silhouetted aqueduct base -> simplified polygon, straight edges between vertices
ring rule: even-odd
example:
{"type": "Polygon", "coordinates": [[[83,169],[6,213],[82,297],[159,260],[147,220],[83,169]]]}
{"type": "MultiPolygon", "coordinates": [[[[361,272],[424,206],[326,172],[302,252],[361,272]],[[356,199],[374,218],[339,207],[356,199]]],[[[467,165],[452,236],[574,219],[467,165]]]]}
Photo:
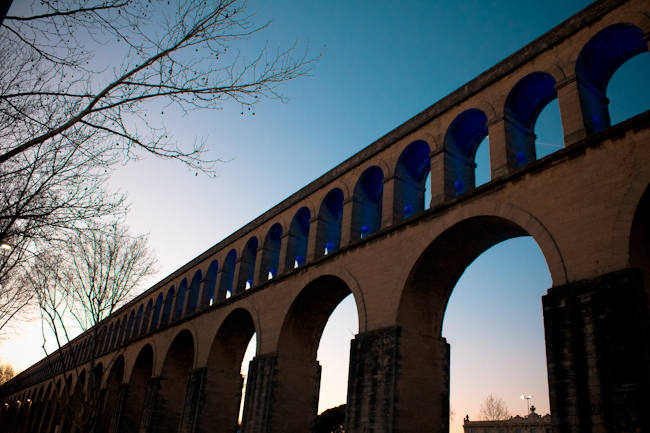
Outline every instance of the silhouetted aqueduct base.
{"type": "MultiPolygon", "coordinates": [[[[480,254],[497,243],[518,236],[533,236],[545,257],[554,283],[543,300],[550,400],[555,432],[650,432],[650,341],[648,305],[650,254],[650,111],[610,127],[606,89],[612,74],[625,62],[638,54],[647,55],[650,36],[650,2],[605,0],[595,3],[310,184],[147,291],[101,324],[100,368],[105,368],[105,409],[95,432],[232,432],[236,430],[241,391],[240,365],[249,339],[257,332],[257,352],[249,370],[241,432],[307,432],[316,414],[320,371],[315,355],[323,328],[335,305],[352,292],[359,312],[359,332],[351,343],[346,432],[449,432],[449,347],[441,333],[444,312],[452,290],[463,271],[480,254]],[[566,144],[562,150],[538,160],[535,153],[534,125],[541,110],[557,97],[566,144]],[[475,149],[488,133],[492,181],[474,188],[475,149]],[[429,173],[432,198],[429,210],[424,207],[425,180],[429,173]]],[[[56,405],[55,388],[75,393],[85,386],[68,361],[52,379],[43,360],[1,388],[1,432],[73,432],[56,405]]],[[[81,357],[88,356],[87,339],[82,335],[64,349],[81,357]]]]}

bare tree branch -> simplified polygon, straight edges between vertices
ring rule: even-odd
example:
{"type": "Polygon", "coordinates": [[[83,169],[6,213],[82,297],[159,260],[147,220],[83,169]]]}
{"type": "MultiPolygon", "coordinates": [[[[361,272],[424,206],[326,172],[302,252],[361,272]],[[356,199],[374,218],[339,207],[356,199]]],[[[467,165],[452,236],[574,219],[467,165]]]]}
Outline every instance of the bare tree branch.
{"type": "Polygon", "coordinates": [[[491,394],[490,394],[481,405],[479,414],[478,419],[482,420],[491,421],[506,420],[511,418],[511,415],[504,400],[491,394]]]}
{"type": "Polygon", "coordinates": [[[41,73],[30,80],[15,81],[0,93],[0,125],[4,123],[1,114],[19,121],[19,129],[30,134],[14,132],[9,140],[0,140],[0,164],[81,124],[85,128],[102,130],[102,139],[122,144],[126,155],[132,155],[134,150],[180,160],[194,170],[212,173],[216,160],[205,159],[206,149],[200,144],[182,152],[173,142],[159,140],[160,134],[139,134],[132,123],[148,101],[163,99],[186,112],[195,109],[218,109],[228,100],[244,106],[253,106],[263,97],[283,99],[278,87],[289,81],[308,74],[320,56],[309,57],[307,52],[297,58],[293,57],[296,47],[272,55],[266,46],[248,63],[238,49],[235,55],[226,54],[230,46],[246,40],[267,26],[254,26],[246,12],[246,5],[235,0],[222,0],[215,2],[190,1],[173,10],[160,6],[153,12],[141,2],[114,1],[106,3],[69,0],[62,5],[44,2],[45,12],[27,16],[8,15],[3,25],[5,32],[0,32],[0,45],[11,51],[26,64],[36,64],[41,73]],[[113,76],[86,67],[93,58],[88,49],[69,29],[74,25],[82,25],[97,41],[102,34],[125,42],[127,51],[121,67],[115,68],[113,76]],[[48,114],[35,115],[34,111],[47,110],[48,114]],[[53,34],[61,39],[51,43],[53,34]],[[21,106],[30,107],[31,111],[21,110],[21,106]],[[119,130],[112,128],[114,124],[121,125],[119,130]]]}
{"type": "Polygon", "coordinates": [[[26,283],[36,294],[44,325],[44,342],[50,334],[56,343],[57,351],[49,352],[44,348],[50,368],[52,378],[70,368],[77,376],[78,381],[89,380],[88,386],[71,394],[66,381],[61,382],[56,394],[60,396],[58,403],[67,417],[81,433],[90,432],[101,413],[101,378],[96,359],[101,355],[103,333],[98,324],[134,296],[139,284],[155,273],[155,257],[148,251],[146,235],[132,236],[127,228],[118,223],[106,225],[90,225],[85,229],[74,232],[66,239],[60,242],[60,248],[54,251],[43,251],[36,257],[26,283]],[[79,331],[83,333],[81,343],[70,344],[79,331]]]}
{"type": "Polygon", "coordinates": [[[229,0],[174,2],[139,0],[33,0],[29,2],[15,2],[0,26],[0,241],[14,246],[11,250],[0,252],[0,331],[31,299],[17,297],[17,279],[31,268],[37,252],[95,221],[126,213],[125,196],[106,192],[106,181],[115,165],[150,155],[178,161],[194,171],[213,175],[221,158],[208,156],[206,140],[198,139],[192,143],[177,143],[163,123],[146,116],[153,106],[172,106],[183,114],[193,110],[220,109],[230,103],[251,108],[263,98],[284,99],[280,91],[283,85],[296,78],[308,75],[321,55],[311,56],[307,47],[301,55],[297,46],[275,52],[254,39],[268,24],[255,25],[242,0],[229,0]],[[110,56],[95,55],[108,49],[112,52],[110,56]]]}

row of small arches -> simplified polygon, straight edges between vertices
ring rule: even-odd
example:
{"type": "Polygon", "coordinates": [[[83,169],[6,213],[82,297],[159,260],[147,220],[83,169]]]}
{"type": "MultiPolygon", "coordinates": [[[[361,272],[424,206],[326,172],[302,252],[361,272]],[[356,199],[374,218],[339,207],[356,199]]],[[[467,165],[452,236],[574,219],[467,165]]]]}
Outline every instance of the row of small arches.
{"type": "MultiPolygon", "coordinates": [[[[105,335],[102,341],[103,353],[122,344],[205,309],[259,284],[275,278],[282,273],[289,272],[307,263],[309,235],[316,220],[316,226],[317,257],[329,255],[341,247],[342,220],[344,211],[344,192],[339,188],[334,188],[325,197],[319,209],[318,217],[314,221],[309,207],[302,207],[295,214],[285,235],[282,224],[276,223],[269,229],[260,248],[258,237],[251,237],[239,255],[235,249],[231,249],[220,264],[218,260],[213,260],[204,275],[202,270],[197,270],[189,283],[186,277],[177,287],[171,286],[110,323],[105,329],[105,335]],[[283,267],[280,263],[283,241],[287,244],[283,267]],[[261,265],[256,266],[258,259],[261,265]]],[[[351,205],[355,223],[350,239],[361,239],[380,230],[381,222],[384,172],[381,168],[372,165],[360,176],[351,205]]],[[[397,172],[403,175],[402,183],[409,186],[403,190],[403,219],[408,218],[424,210],[424,184],[430,169],[428,161],[429,147],[425,141],[415,141],[403,152],[397,172]]]]}
{"type": "MultiPolygon", "coordinates": [[[[356,181],[351,198],[340,188],[332,188],[322,201],[315,216],[307,205],[295,213],[286,231],[281,223],[273,224],[260,243],[255,235],[250,238],[240,253],[232,248],[221,262],[214,260],[204,274],[198,269],[189,283],[186,277],[177,288],[173,286],[111,323],[106,330],[103,348],[109,350],[124,343],[231,297],[339,249],[345,245],[375,233],[385,226],[397,223],[420,213],[428,207],[425,198],[431,172],[432,142],[416,139],[401,152],[390,179],[385,168],[375,165],[366,168],[356,181]],[[393,182],[393,201],[390,212],[384,212],[384,184],[393,182]]],[[[580,51],[575,70],[585,130],[590,134],[597,133],[610,126],[606,88],[614,72],[629,59],[648,50],[643,31],[631,24],[616,24],[599,31],[580,51]]],[[[504,113],[506,149],[515,169],[536,160],[534,127],[539,115],[550,102],[558,98],[556,78],[546,72],[533,72],[517,82],[505,99],[504,113]]],[[[444,181],[453,185],[452,195],[460,195],[475,188],[474,172],[476,151],[488,134],[488,115],[481,109],[471,108],[459,114],[450,124],[444,136],[443,151],[453,156],[446,160],[444,181]]]]}

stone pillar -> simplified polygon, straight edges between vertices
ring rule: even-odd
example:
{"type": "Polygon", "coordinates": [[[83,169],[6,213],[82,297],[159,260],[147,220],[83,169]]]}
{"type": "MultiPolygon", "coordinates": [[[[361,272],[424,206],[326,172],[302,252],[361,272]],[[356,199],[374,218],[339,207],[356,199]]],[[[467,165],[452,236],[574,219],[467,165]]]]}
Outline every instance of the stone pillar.
{"type": "MultiPolygon", "coordinates": [[[[209,306],[209,299],[208,304],[204,305],[203,302],[204,292],[206,289],[207,273],[201,280],[199,286],[199,290],[197,296],[197,306],[195,311],[197,312],[209,306]]],[[[152,309],[150,314],[149,321],[151,321],[153,316],[153,309],[155,306],[155,300],[153,306],[152,304],[152,309]]]]}
{"type": "Polygon", "coordinates": [[[353,206],[354,198],[351,196],[343,200],[343,208],[341,234],[341,249],[347,246],[351,243],[352,239],[356,240],[357,238],[352,236],[353,224],[353,206]]]}
{"type": "Polygon", "coordinates": [[[109,417],[110,421],[109,433],[117,433],[120,431],[119,427],[126,400],[128,394],[129,386],[128,384],[121,384],[118,389],[114,410],[113,414],[109,417]]]}
{"type": "Polygon", "coordinates": [[[397,397],[398,343],[400,327],[392,327],[384,330],[367,332],[356,336],[351,345],[346,414],[346,432],[353,433],[371,431],[381,433],[395,431],[396,415],[394,408],[397,397]]]}
{"type": "Polygon", "coordinates": [[[19,433],[23,433],[22,432],[25,428],[25,427],[29,420],[30,414],[31,405],[25,397],[25,400],[21,406],[21,410],[19,411],[19,415],[16,426],[14,430],[19,433]]]}
{"type": "Polygon", "coordinates": [[[516,150],[511,149],[508,142],[508,136],[505,117],[501,117],[493,119],[487,123],[489,140],[490,171],[492,180],[504,176],[508,175],[517,168],[516,150]]]}
{"type": "Polygon", "coordinates": [[[282,432],[309,433],[317,412],[321,368],[317,361],[309,360],[299,357],[282,356],[271,354],[254,358],[250,365],[242,428],[242,433],[259,433],[282,432]]]}
{"type": "Polygon", "coordinates": [[[261,433],[270,432],[270,419],[271,397],[277,359],[276,354],[268,355],[256,356],[250,363],[247,380],[246,393],[246,397],[242,420],[241,433],[261,433]]]}
{"type": "Polygon", "coordinates": [[[267,258],[268,254],[265,254],[265,252],[270,252],[268,248],[263,246],[258,247],[256,255],[253,282],[253,286],[256,286],[265,282],[268,280],[268,268],[270,268],[269,263],[263,263],[263,259],[267,258]],[[264,275],[261,274],[264,273],[264,275]]]}
{"type": "Polygon", "coordinates": [[[241,256],[236,259],[234,272],[233,272],[232,295],[234,295],[245,291],[245,276],[243,271],[243,267],[245,267],[245,261],[242,256],[241,256]]]}
{"type": "Polygon", "coordinates": [[[415,332],[405,332],[399,325],[357,335],[352,343],[351,350],[346,413],[346,431],[351,433],[372,432],[378,433],[423,431],[441,433],[449,433],[449,347],[444,339],[422,336],[415,332]]]}
{"type": "Polygon", "coordinates": [[[394,175],[383,179],[382,180],[383,185],[382,202],[382,212],[380,228],[382,229],[390,226],[394,224],[396,217],[395,202],[395,197],[399,189],[398,181],[394,175]]]}
{"type": "Polygon", "coordinates": [[[580,281],[549,289],[543,300],[548,372],[551,409],[554,433],[590,432],[615,432],[620,433],[650,431],[650,334],[649,317],[642,272],[636,269],[627,269],[589,280],[580,281]]]}
{"type": "MultiPolygon", "coordinates": [[[[203,394],[207,369],[204,367],[192,371],[188,378],[182,414],[181,415],[179,433],[193,433],[198,420],[198,415],[200,412],[200,406],[203,400],[203,394]]],[[[213,410],[220,410],[217,408],[213,408],[213,410]]]]}
{"type": "Polygon", "coordinates": [[[452,165],[452,157],[448,151],[441,149],[430,154],[431,162],[431,201],[430,208],[446,203],[455,197],[454,173],[452,165]]]}
{"type": "Polygon", "coordinates": [[[278,273],[279,275],[284,274],[293,270],[294,266],[294,257],[289,257],[289,244],[292,239],[296,237],[288,233],[283,233],[281,238],[280,259],[278,273]]]}
{"type": "MultiPolygon", "coordinates": [[[[58,412],[58,406],[57,397],[52,393],[48,406],[48,410],[46,413],[45,418],[43,422],[43,427],[42,431],[47,432],[51,431],[54,427],[56,420],[56,416],[58,412]]],[[[52,392],[54,393],[57,391],[55,390],[52,392]]]]}
{"type": "Polygon", "coordinates": [[[320,226],[326,223],[325,221],[319,217],[310,218],[310,227],[308,239],[306,259],[306,263],[310,263],[324,255],[325,241],[325,232],[320,226]]]}
{"type": "MultiPolygon", "coordinates": [[[[225,299],[228,289],[230,289],[232,295],[234,292],[234,282],[235,284],[234,274],[235,270],[226,270],[222,268],[217,271],[216,278],[216,282],[213,305],[214,304],[225,299]],[[229,277],[232,277],[232,283],[228,286],[228,281],[229,277]]],[[[235,266],[237,268],[237,261],[235,266]]]]}
{"type": "MultiPolygon", "coordinates": [[[[246,289],[247,276],[249,275],[249,271],[255,268],[255,263],[250,260],[242,254],[236,261],[235,269],[233,279],[233,295],[244,292],[246,289]]],[[[253,260],[257,259],[255,257],[253,260]]]]}
{"type": "Polygon", "coordinates": [[[43,401],[38,401],[32,405],[29,421],[24,430],[29,433],[35,431],[37,425],[42,417],[43,401]]]}
{"type": "Polygon", "coordinates": [[[48,396],[42,396],[41,400],[38,406],[38,409],[36,417],[32,426],[32,431],[42,431],[42,427],[46,417],[50,403],[49,401],[44,401],[48,396]]]}
{"type": "Polygon", "coordinates": [[[219,363],[206,369],[204,382],[197,408],[194,433],[233,433],[237,430],[243,383],[243,378],[239,371],[227,367],[233,367],[223,363],[219,363]]]}
{"type": "Polygon", "coordinates": [[[577,79],[576,75],[566,78],[555,85],[557,93],[559,107],[564,134],[564,140],[565,148],[587,137],[580,99],[577,79]]]}
{"type": "Polygon", "coordinates": [[[151,378],[147,387],[140,423],[139,433],[151,433],[152,420],[155,413],[155,409],[157,397],[160,386],[161,377],[151,378]]]}
{"type": "Polygon", "coordinates": [[[405,213],[404,208],[407,203],[412,207],[412,215],[418,214],[424,210],[424,197],[425,189],[420,185],[411,180],[397,176],[393,176],[384,180],[385,184],[384,189],[384,203],[382,209],[383,214],[382,219],[382,228],[402,222],[405,218],[405,213]],[[386,194],[389,189],[390,193],[386,194]],[[389,188],[385,187],[389,185],[389,188]]]}

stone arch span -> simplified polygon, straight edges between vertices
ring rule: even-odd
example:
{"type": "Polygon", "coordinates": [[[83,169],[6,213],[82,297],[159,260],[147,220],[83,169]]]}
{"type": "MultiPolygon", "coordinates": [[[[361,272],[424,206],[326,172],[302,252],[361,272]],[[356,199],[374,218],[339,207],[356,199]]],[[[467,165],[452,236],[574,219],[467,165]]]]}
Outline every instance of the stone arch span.
{"type": "MultiPolygon", "coordinates": [[[[473,213],[468,209],[460,220],[449,221],[419,255],[412,267],[404,272],[404,284],[399,303],[394,327],[369,333],[354,341],[352,353],[355,365],[371,362],[365,354],[376,352],[378,360],[382,360],[388,365],[378,376],[359,369],[354,380],[358,383],[355,388],[369,387],[357,393],[356,400],[362,401],[364,395],[374,387],[383,386],[387,388],[382,395],[392,396],[379,404],[388,408],[395,407],[398,412],[400,424],[406,426],[405,431],[422,431],[433,424],[440,427],[434,431],[449,432],[449,382],[450,348],[441,333],[444,315],[451,293],[467,267],[480,255],[491,247],[505,240],[523,236],[532,236],[538,243],[548,263],[548,251],[560,256],[554,245],[548,245],[550,236],[536,220],[522,210],[507,206],[500,209],[495,207],[490,210],[475,208],[473,213]],[[547,234],[547,240],[540,239],[540,232],[547,234]]],[[[357,402],[348,412],[350,424],[362,416],[360,407],[357,402]]],[[[563,281],[564,273],[560,272],[554,279],[563,281]]]]}
{"type": "Polygon", "coordinates": [[[323,275],[314,279],[305,286],[296,297],[285,315],[278,340],[276,353],[256,357],[251,364],[247,389],[247,398],[244,416],[243,432],[262,431],[274,431],[282,426],[287,431],[308,431],[317,413],[321,368],[316,358],[321,335],[330,316],[339,303],[353,291],[344,280],[334,275],[323,275]],[[274,377],[271,383],[263,383],[257,380],[267,368],[274,368],[274,377]],[[269,420],[260,417],[260,407],[271,407],[269,420]]]}
{"type": "Polygon", "coordinates": [[[125,368],[125,357],[119,354],[113,361],[108,363],[106,370],[103,387],[105,391],[105,398],[103,411],[96,424],[95,431],[99,433],[109,432],[113,424],[113,414],[119,406],[118,396],[120,388],[124,380],[125,368]]]}
{"type": "Polygon", "coordinates": [[[203,398],[199,407],[198,426],[198,431],[229,432],[237,430],[239,412],[242,393],[243,378],[241,374],[242,361],[248,345],[251,339],[256,332],[256,323],[250,312],[244,308],[237,308],[228,315],[221,325],[212,343],[208,357],[205,373],[203,398]]]}
{"type": "Polygon", "coordinates": [[[186,398],[186,389],[195,361],[196,344],[194,335],[186,328],[177,333],[170,345],[164,358],[156,399],[151,420],[151,431],[180,431],[186,424],[187,418],[190,414],[184,413],[183,408],[187,405],[186,398]]]}
{"type": "MultiPolygon", "coordinates": [[[[406,313],[405,296],[413,283],[414,272],[421,266],[427,254],[433,254],[436,243],[442,241],[445,233],[449,236],[449,230],[467,221],[472,221],[476,226],[475,230],[481,230],[481,221],[497,220],[515,227],[522,233],[517,236],[531,236],[537,243],[545,258],[554,286],[558,286],[568,283],[567,272],[561,252],[558,247],[553,236],[539,220],[523,209],[506,203],[480,203],[475,205],[469,204],[463,211],[445,218],[441,219],[441,227],[434,236],[434,240],[425,247],[422,252],[416,255],[412,264],[406,264],[399,279],[403,288],[401,299],[396,311],[395,324],[402,325],[401,321],[406,313]]],[[[485,236],[490,236],[487,224],[484,228],[485,236]]],[[[494,241],[491,246],[509,238],[505,236],[502,240],[494,241]]],[[[490,247],[489,246],[476,254],[475,258],[490,247]]],[[[451,253],[457,246],[452,246],[451,253]]],[[[473,260],[468,261],[468,266],[473,260]]]]}
{"type": "Polygon", "coordinates": [[[306,359],[315,360],[321,335],[329,317],[338,304],[346,297],[353,292],[344,279],[338,276],[326,274],[315,278],[303,288],[293,302],[284,319],[277,345],[277,351],[280,356],[302,357],[306,359]]]}
{"type": "MultiPolygon", "coordinates": [[[[421,254],[412,268],[408,271],[397,314],[396,323],[403,327],[417,327],[419,332],[436,338],[441,336],[442,324],[447,302],[455,285],[467,267],[479,256],[489,248],[505,240],[523,236],[531,236],[536,240],[550,267],[548,255],[549,246],[547,241],[546,249],[531,231],[511,219],[496,215],[485,214],[468,217],[446,228],[421,254]]],[[[556,279],[551,270],[554,286],[556,281],[564,282],[566,277],[562,271],[556,279]]],[[[550,249],[554,254],[560,256],[557,248],[553,244],[550,249]]],[[[537,226],[531,216],[528,226],[537,226]]]]}
{"type": "Polygon", "coordinates": [[[141,423],[143,414],[148,412],[144,410],[148,392],[151,393],[151,379],[153,371],[154,361],[154,350],[151,344],[145,344],[140,350],[129,373],[128,382],[128,390],[124,399],[124,404],[119,417],[118,431],[138,431],[141,423]]]}
{"type": "Polygon", "coordinates": [[[610,117],[608,107],[609,101],[606,96],[606,91],[610,80],[618,68],[630,59],[635,56],[648,51],[648,45],[643,30],[632,24],[619,22],[608,26],[595,33],[581,50],[576,62],[575,71],[580,83],[578,90],[584,122],[589,135],[600,132],[611,126],[610,117]]]}

